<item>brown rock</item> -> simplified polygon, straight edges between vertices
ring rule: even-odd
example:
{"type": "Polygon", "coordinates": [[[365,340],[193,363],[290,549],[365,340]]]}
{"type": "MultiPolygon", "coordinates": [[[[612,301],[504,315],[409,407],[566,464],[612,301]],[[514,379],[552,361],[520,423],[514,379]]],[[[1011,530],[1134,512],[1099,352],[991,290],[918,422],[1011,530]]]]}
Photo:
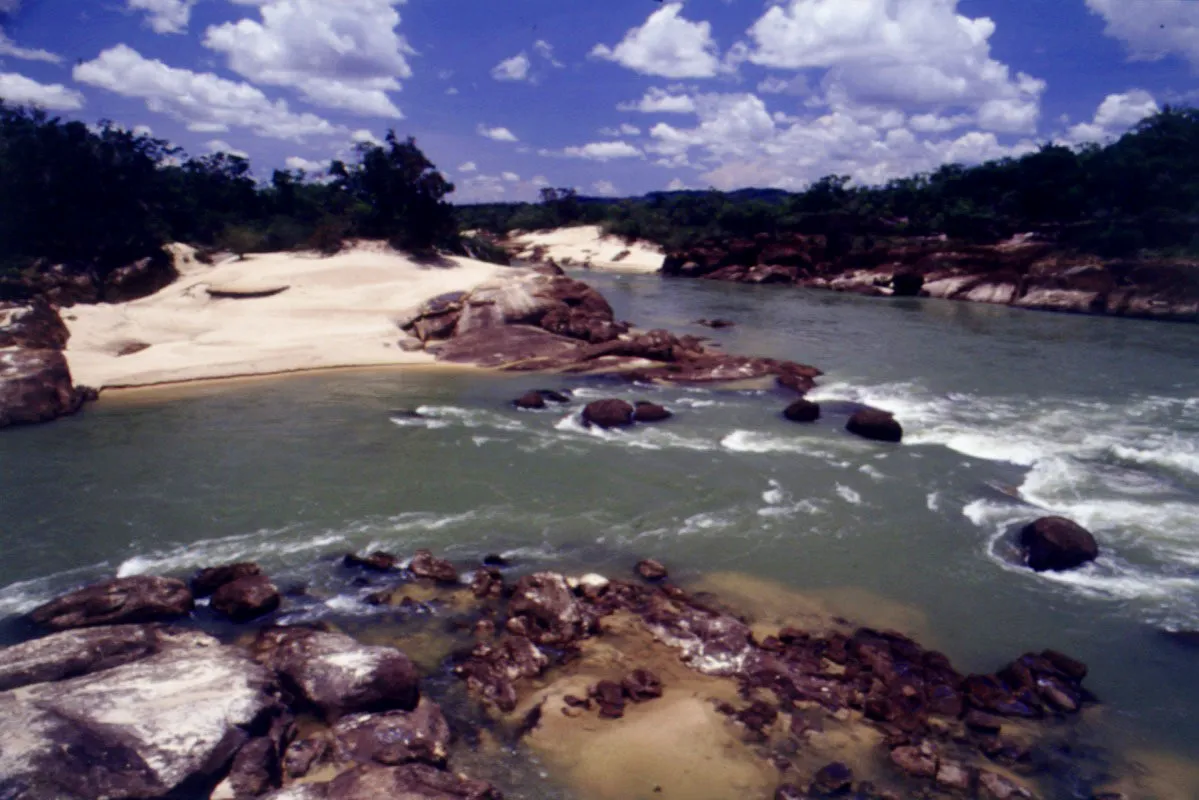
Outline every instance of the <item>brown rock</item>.
{"type": "Polygon", "coordinates": [[[382,551],[377,551],[366,556],[361,556],[351,553],[346,554],[343,560],[346,566],[363,568],[368,570],[384,572],[398,569],[400,559],[396,556],[382,551]]]}
{"type": "Polygon", "coordinates": [[[66,360],[61,351],[45,349],[16,349],[0,354],[0,428],[15,425],[42,423],[77,412],[85,402],[96,399],[94,391],[74,386],[66,360]]]}
{"type": "Polygon", "coordinates": [[[1016,798],[1032,798],[1033,794],[1010,779],[993,772],[983,771],[979,777],[979,795],[983,798],[992,798],[996,800],[1012,800],[1016,798]]]}
{"type": "Polygon", "coordinates": [[[448,755],[451,736],[449,725],[438,706],[426,698],[413,711],[394,711],[376,714],[359,714],[342,718],[333,728],[334,744],[338,760],[394,766],[412,762],[422,762],[435,766],[444,767],[448,755]]]}
{"type": "Polygon", "coordinates": [[[664,565],[653,559],[644,559],[636,564],[636,571],[642,578],[648,581],[659,581],[668,577],[668,572],[664,565]]]}
{"type": "Polygon", "coordinates": [[[634,421],[642,423],[649,423],[663,421],[672,417],[673,413],[660,405],[644,401],[638,401],[635,406],[634,415],[634,421]]]}
{"type": "Polygon", "coordinates": [[[29,618],[38,626],[58,631],[92,626],[169,621],[188,615],[193,607],[193,597],[185,584],[179,580],[150,576],[137,576],[89,586],[58,598],[32,611],[29,618]]]}
{"type": "Polygon", "coordinates": [[[1077,524],[1064,518],[1051,516],[1039,519],[1026,526],[1021,533],[1021,543],[1028,566],[1037,571],[1063,571],[1076,568],[1097,558],[1099,551],[1097,543],[1092,534],[1077,524]]]}
{"type": "Polygon", "coordinates": [[[106,276],[103,286],[103,300],[109,303],[122,303],[148,296],[171,284],[179,276],[171,258],[166,252],[160,252],[151,257],[141,259],[131,264],[112,271],[106,276]]]}
{"type": "Polygon", "coordinates": [[[634,670],[621,681],[621,686],[624,692],[633,702],[638,703],[661,697],[663,692],[661,681],[656,674],[647,669],[640,668],[634,670]]]}
{"type": "Polygon", "coordinates": [[[515,710],[517,699],[515,684],[523,678],[539,676],[550,661],[528,638],[521,636],[505,636],[495,644],[481,643],[475,647],[466,661],[455,668],[455,673],[466,681],[469,690],[486,701],[493,703],[504,713],[515,710]]]}
{"type": "Polygon", "coordinates": [[[792,403],[784,410],[783,414],[785,418],[791,421],[804,423],[813,422],[820,418],[820,405],[802,398],[792,403]]]}
{"type": "Polygon", "coordinates": [[[435,558],[430,551],[423,549],[416,552],[408,567],[409,571],[417,577],[431,579],[440,583],[455,584],[459,582],[458,572],[448,560],[435,558]]]}
{"type": "Polygon", "coordinates": [[[933,778],[937,772],[937,759],[934,751],[929,744],[925,743],[919,746],[904,746],[893,749],[890,756],[892,763],[901,770],[912,777],[921,778],[933,778]]]}
{"type": "Polygon", "coordinates": [[[69,331],[56,310],[42,299],[20,303],[0,302],[0,349],[17,348],[40,350],[62,350],[66,348],[69,337],[69,331]]]}
{"type": "Polygon", "coordinates": [[[262,570],[258,564],[251,562],[234,563],[200,570],[191,580],[191,589],[194,597],[199,598],[209,597],[222,586],[242,578],[262,575],[262,570]]]}
{"type": "Polygon", "coordinates": [[[621,685],[614,682],[605,680],[598,683],[591,689],[590,696],[594,698],[599,709],[600,718],[611,719],[617,719],[623,716],[626,702],[621,685]]]}
{"type": "Polygon", "coordinates": [[[626,401],[615,399],[605,399],[592,402],[585,407],[582,416],[585,425],[594,425],[604,428],[611,428],[625,426],[632,424],[634,417],[634,407],[626,401]]]}
{"type": "Polygon", "coordinates": [[[493,567],[486,567],[475,571],[471,584],[471,589],[474,596],[481,599],[485,598],[498,599],[503,596],[504,586],[503,577],[499,570],[493,567]]]}
{"type": "Polygon", "coordinates": [[[864,438],[879,441],[897,443],[902,440],[902,428],[891,413],[875,409],[864,409],[857,412],[850,417],[846,427],[848,431],[864,438]]]}
{"type": "Polygon", "coordinates": [[[546,401],[540,392],[534,391],[530,391],[513,401],[513,405],[519,409],[534,410],[544,409],[546,406],[546,401]]]}
{"type": "Polygon", "coordinates": [[[502,794],[491,785],[481,781],[477,781],[423,764],[408,764],[396,767],[361,766],[341,774],[327,785],[324,796],[328,800],[379,800],[384,797],[399,800],[494,800],[502,800],[502,794]]]}
{"type": "Polygon", "coordinates": [[[236,622],[245,622],[265,615],[277,610],[281,602],[280,592],[267,576],[259,574],[246,576],[220,586],[212,596],[211,606],[214,610],[236,622]]]}
{"type": "Polygon", "coordinates": [[[583,636],[589,626],[582,606],[571,590],[564,577],[554,573],[543,572],[523,577],[517,582],[509,603],[510,615],[525,622],[530,640],[539,644],[560,645],[568,644],[583,636]]]}
{"type": "Polygon", "coordinates": [[[972,780],[971,771],[960,763],[945,761],[941,761],[938,767],[936,775],[936,782],[938,786],[944,789],[953,791],[966,792],[970,790],[972,780]]]}

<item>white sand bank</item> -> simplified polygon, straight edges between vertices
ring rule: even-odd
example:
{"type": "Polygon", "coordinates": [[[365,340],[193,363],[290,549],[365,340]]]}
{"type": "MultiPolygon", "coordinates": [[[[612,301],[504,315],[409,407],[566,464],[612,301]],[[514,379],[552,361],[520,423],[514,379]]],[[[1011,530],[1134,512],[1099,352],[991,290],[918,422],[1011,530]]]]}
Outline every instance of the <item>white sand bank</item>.
{"type": "Polygon", "coordinates": [[[442,293],[469,290],[502,274],[518,275],[525,271],[462,258],[448,258],[443,265],[425,265],[376,243],[366,243],[332,257],[293,253],[264,254],[210,266],[194,261],[190,247],[176,246],[176,263],[182,277],[158,293],[127,304],[76,306],[62,311],[71,334],[66,354],[75,382],[99,389],[353,366],[431,364],[434,358],[425,352],[405,352],[397,344],[405,335],[393,321],[400,313],[442,293]],[[213,298],[208,288],[233,293],[264,293],[286,287],[281,293],[257,297],[213,298]],[[143,345],[150,346],[126,355],[117,354],[143,345]]]}
{"type": "Polygon", "coordinates": [[[509,238],[509,243],[521,247],[520,257],[532,258],[534,248],[542,247],[546,256],[563,266],[586,266],[597,270],[639,273],[652,273],[661,270],[664,254],[660,247],[649,242],[639,241],[630,243],[617,237],[605,236],[600,226],[577,226],[551,230],[522,233],[518,232],[509,238]]]}

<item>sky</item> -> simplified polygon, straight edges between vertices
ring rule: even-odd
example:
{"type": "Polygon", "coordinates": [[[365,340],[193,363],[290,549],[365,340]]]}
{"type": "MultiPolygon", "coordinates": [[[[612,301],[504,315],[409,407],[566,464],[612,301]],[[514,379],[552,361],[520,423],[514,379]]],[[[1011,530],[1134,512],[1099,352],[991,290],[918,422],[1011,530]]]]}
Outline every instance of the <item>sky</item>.
{"type": "Polygon", "coordinates": [[[586,195],[631,196],[664,189],[769,187],[800,189],[827,174],[849,175],[856,183],[873,184],[954,162],[969,163],[1025,153],[1051,141],[1072,145],[1109,141],[1164,104],[1199,104],[1199,0],[397,0],[0,0],[0,98],[91,123],[103,119],[168,140],[196,156],[218,151],[247,155],[262,179],[277,167],[320,173],[331,159],[352,157],[355,143],[377,141],[391,128],[416,142],[456,186],[455,202],[534,200],[543,186],[573,186],[586,195]]]}

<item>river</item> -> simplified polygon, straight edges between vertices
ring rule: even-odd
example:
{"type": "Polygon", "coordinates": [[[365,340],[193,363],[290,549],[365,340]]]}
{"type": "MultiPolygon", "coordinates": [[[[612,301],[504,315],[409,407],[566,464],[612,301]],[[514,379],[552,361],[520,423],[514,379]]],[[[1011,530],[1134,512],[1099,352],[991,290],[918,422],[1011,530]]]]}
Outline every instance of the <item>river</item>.
{"type": "MultiPolygon", "coordinates": [[[[323,607],[344,613],[371,613],[331,579],[328,559],[351,549],[382,548],[403,554],[423,545],[462,561],[501,550],[528,567],[581,567],[623,576],[638,557],[655,556],[683,578],[714,570],[742,572],[819,595],[845,616],[903,626],[968,670],[991,671],[1025,650],[1053,647],[1085,660],[1104,712],[1089,723],[1097,742],[1121,750],[1199,752],[1199,684],[1193,676],[1197,652],[1160,633],[1163,628],[1199,629],[1199,326],[1051,314],[936,300],[879,300],[807,290],[585,273],[624,317],[640,325],[708,335],[732,352],[791,358],[826,370],[811,399],[861,401],[893,411],[907,431],[903,446],[880,445],[850,437],[836,413],[809,427],[786,422],[778,414],[789,398],[773,390],[636,389],[617,382],[432,370],[345,371],[112,395],[74,419],[0,434],[0,617],[11,617],[67,588],[114,572],[187,574],[197,567],[246,558],[260,561],[281,583],[329,584],[323,607]],[[1075,573],[1037,575],[1015,564],[1012,534],[1021,523],[1048,512],[1069,516],[1095,532],[1103,550],[1099,561],[1075,573]],[[667,424],[617,434],[585,430],[573,419],[583,401],[606,395],[662,402],[678,414],[667,424]],[[534,386],[576,389],[574,407],[534,413],[515,411],[507,401],[534,386]],[[690,324],[699,317],[733,319],[738,327],[714,333],[690,324]]],[[[291,620],[320,615],[320,607],[289,611],[291,620]]]]}

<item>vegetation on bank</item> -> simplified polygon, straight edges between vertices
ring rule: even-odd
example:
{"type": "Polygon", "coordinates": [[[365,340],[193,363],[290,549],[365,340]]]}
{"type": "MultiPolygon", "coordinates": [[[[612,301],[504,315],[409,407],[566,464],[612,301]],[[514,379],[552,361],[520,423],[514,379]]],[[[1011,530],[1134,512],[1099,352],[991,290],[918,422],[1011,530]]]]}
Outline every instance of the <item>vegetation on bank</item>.
{"type": "Polygon", "coordinates": [[[349,161],[334,161],[324,176],[276,169],[268,180],[257,180],[247,159],[224,153],[192,158],[166,141],[104,123],[93,127],[0,103],[0,271],[61,264],[99,276],[159,251],[164,243],[176,241],[241,253],[308,248],[334,253],[346,238],[386,239],[406,250],[442,248],[501,261],[505,256],[482,241],[463,241],[457,231],[475,229],[497,232],[598,223],[614,234],[679,247],[710,237],[744,237],[762,233],[824,234],[846,251],[878,237],[940,234],[976,242],[996,241],[1018,232],[1040,232],[1067,246],[1111,256],[1199,254],[1199,110],[1167,107],[1106,147],[1047,145],[1027,156],[966,167],[955,165],[874,187],[852,186],[846,176],[827,176],[800,193],[770,190],[655,192],[640,198],[617,200],[581,197],[572,189],[545,189],[540,203],[451,206],[446,199],[455,189],[411,140],[389,133],[381,144],[360,144],[349,161]]]}
{"type": "Polygon", "coordinates": [[[1158,255],[1199,255],[1199,109],[1166,107],[1108,146],[1088,145],[1075,149],[1050,143],[1021,158],[1007,158],[971,167],[946,165],[930,173],[894,180],[882,186],[852,186],[847,176],[827,176],[800,193],[772,190],[654,192],[641,198],[618,200],[580,197],[571,190],[547,189],[540,204],[483,204],[456,207],[460,227],[503,233],[515,229],[539,229],[575,224],[599,224],[612,234],[651,240],[672,249],[715,237],[746,237],[761,233],[821,234],[838,238],[846,249],[869,237],[940,235],[980,243],[999,241],[1021,231],[1040,233],[1070,247],[1107,256],[1158,255]]]}

